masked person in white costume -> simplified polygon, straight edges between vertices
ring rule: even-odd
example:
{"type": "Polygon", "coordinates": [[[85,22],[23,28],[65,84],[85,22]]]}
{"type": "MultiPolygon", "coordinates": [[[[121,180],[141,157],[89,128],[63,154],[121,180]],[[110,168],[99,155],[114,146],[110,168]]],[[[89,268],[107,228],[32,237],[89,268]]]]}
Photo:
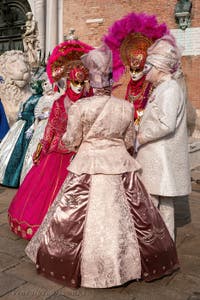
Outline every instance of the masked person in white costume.
{"type": "Polygon", "coordinates": [[[145,67],[146,79],[154,85],[155,89],[149,100],[140,125],[136,142],[138,149],[137,160],[142,166],[142,172],[141,177],[148,191],[152,196],[155,205],[159,208],[160,212],[173,239],[174,239],[174,199],[179,196],[188,195],[191,190],[188,151],[188,143],[186,117],[186,99],[183,75],[181,71],[181,53],[177,46],[174,38],[170,35],[166,35],[154,43],[148,50],[148,54],[145,67]]]}

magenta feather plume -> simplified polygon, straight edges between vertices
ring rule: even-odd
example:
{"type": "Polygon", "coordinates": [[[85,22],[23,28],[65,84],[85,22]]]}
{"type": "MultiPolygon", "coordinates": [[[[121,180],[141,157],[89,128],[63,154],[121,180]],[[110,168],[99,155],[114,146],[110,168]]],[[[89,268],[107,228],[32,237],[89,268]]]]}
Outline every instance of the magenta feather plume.
{"type": "Polygon", "coordinates": [[[108,34],[103,37],[103,41],[107,44],[112,51],[113,55],[113,77],[114,81],[118,81],[125,71],[125,67],[120,57],[120,47],[123,41],[129,33],[140,33],[145,36],[155,41],[160,38],[164,35],[169,34],[169,31],[165,23],[159,24],[158,23],[155,15],[148,15],[144,13],[135,14],[135,13],[131,13],[121,19],[114,22],[112,26],[108,30],[108,34]]]}

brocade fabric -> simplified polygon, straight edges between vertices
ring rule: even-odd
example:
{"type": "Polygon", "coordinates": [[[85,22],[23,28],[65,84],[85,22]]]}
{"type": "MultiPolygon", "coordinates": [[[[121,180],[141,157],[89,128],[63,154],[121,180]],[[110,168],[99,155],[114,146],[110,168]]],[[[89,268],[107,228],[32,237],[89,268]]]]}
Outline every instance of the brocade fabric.
{"type": "Polygon", "coordinates": [[[78,149],[78,152],[72,161],[69,169],[77,172],[70,172],[53,204],[49,210],[40,227],[28,245],[25,250],[28,256],[35,262],[38,272],[53,280],[59,281],[70,287],[77,288],[81,286],[95,288],[105,288],[120,285],[131,280],[141,279],[150,281],[171,273],[179,267],[175,245],[158,211],[154,206],[146,190],[137,176],[138,165],[126,149],[132,146],[134,133],[133,124],[133,109],[131,104],[113,97],[103,96],[95,96],[79,102],[70,107],[67,131],[64,138],[65,143],[71,149],[78,149]]]}
{"type": "Polygon", "coordinates": [[[145,186],[150,194],[172,197],[175,196],[187,195],[191,192],[190,173],[189,165],[188,142],[186,118],[186,100],[180,87],[175,80],[169,78],[158,85],[154,90],[148,101],[139,129],[139,134],[142,140],[142,144],[138,152],[136,159],[141,164],[142,168],[141,178],[145,186]]]}
{"type": "Polygon", "coordinates": [[[28,245],[25,250],[28,256],[35,262],[38,272],[43,274],[47,277],[70,287],[76,288],[81,286],[95,288],[105,288],[120,285],[130,280],[139,279],[150,281],[172,273],[175,270],[179,268],[178,260],[175,246],[158,211],[154,206],[143,185],[134,173],[126,173],[122,175],[107,175],[69,174],[61,190],[46,216],[41,226],[28,245]]]}
{"type": "Polygon", "coordinates": [[[65,146],[61,139],[66,129],[68,115],[67,117],[64,101],[65,97],[67,97],[66,95],[62,95],[59,99],[54,101],[50,115],[45,130],[44,135],[41,141],[43,148],[44,153],[58,152],[63,153],[70,153],[69,149],[65,146]]]}
{"type": "Polygon", "coordinates": [[[134,115],[132,105],[124,100],[118,99],[112,96],[94,96],[92,97],[77,101],[70,109],[67,130],[62,139],[68,148],[72,150],[78,151],[75,157],[68,168],[68,170],[76,174],[80,174],[84,173],[91,174],[96,174],[100,173],[105,174],[120,174],[129,171],[135,171],[141,168],[140,166],[126,150],[132,147],[133,149],[134,133],[133,117],[134,115]]]}

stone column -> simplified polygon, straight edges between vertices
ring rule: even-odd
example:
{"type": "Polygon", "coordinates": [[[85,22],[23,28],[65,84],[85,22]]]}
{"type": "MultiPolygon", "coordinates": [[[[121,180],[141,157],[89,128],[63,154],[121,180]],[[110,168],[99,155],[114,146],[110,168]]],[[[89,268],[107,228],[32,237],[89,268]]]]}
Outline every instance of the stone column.
{"type": "Polygon", "coordinates": [[[31,8],[31,10],[33,13],[34,15],[35,13],[35,4],[36,0],[28,0],[29,4],[31,8]]]}
{"type": "Polygon", "coordinates": [[[46,7],[46,57],[48,57],[49,53],[51,53],[53,49],[58,43],[58,0],[48,0],[48,4],[46,7]]]}
{"type": "Polygon", "coordinates": [[[58,43],[60,43],[64,41],[63,32],[63,0],[58,0],[58,43]]]}
{"type": "Polygon", "coordinates": [[[46,32],[45,24],[46,20],[45,19],[45,0],[34,0],[34,17],[35,19],[38,23],[39,37],[38,35],[39,43],[39,48],[40,48],[42,53],[40,54],[44,55],[45,51],[45,30],[46,32]]]}

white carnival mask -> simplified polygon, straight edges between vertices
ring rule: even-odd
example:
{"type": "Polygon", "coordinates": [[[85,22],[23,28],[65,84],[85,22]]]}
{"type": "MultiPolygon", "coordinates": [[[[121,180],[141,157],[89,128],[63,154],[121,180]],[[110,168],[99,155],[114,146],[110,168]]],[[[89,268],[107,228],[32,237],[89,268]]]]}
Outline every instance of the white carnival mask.
{"type": "Polygon", "coordinates": [[[130,70],[129,70],[131,78],[133,81],[137,81],[141,79],[144,75],[143,70],[142,70],[139,68],[134,69],[131,67],[130,66],[130,70]]]}
{"type": "Polygon", "coordinates": [[[70,81],[70,87],[74,93],[79,94],[82,92],[85,82],[83,80],[82,82],[76,81],[70,81]]]}

